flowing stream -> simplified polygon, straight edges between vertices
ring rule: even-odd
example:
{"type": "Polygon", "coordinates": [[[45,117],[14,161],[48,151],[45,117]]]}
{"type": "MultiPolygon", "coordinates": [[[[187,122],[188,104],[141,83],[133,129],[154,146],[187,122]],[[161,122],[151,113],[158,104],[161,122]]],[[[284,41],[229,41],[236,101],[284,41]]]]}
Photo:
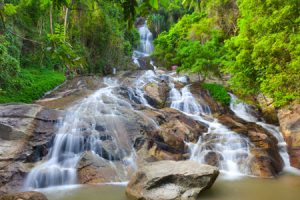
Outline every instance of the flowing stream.
{"type": "Polygon", "coordinates": [[[218,122],[218,120],[214,118],[210,115],[211,113],[209,106],[205,104],[199,104],[193,96],[189,89],[189,85],[187,85],[180,90],[180,91],[174,87],[174,84],[171,84],[171,90],[170,95],[171,105],[170,107],[181,111],[192,118],[205,124],[208,126],[208,132],[201,136],[196,144],[192,143],[187,143],[189,147],[191,154],[190,159],[197,161],[201,163],[206,163],[206,159],[212,155],[218,157],[219,164],[218,165],[221,170],[226,173],[228,178],[236,178],[236,177],[244,174],[248,174],[247,159],[251,156],[249,148],[250,142],[245,138],[244,138],[230,130],[226,127],[218,122]]]}
{"type": "Polygon", "coordinates": [[[254,112],[250,106],[243,102],[239,101],[237,97],[234,95],[230,93],[231,99],[230,105],[230,109],[235,113],[235,115],[243,119],[248,122],[253,122],[259,125],[269,132],[270,133],[277,139],[278,143],[279,152],[281,157],[284,162],[284,170],[298,174],[300,174],[300,170],[297,169],[291,166],[288,152],[287,151],[287,145],[280,130],[278,126],[273,125],[265,123],[265,122],[260,120],[253,114],[254,112]]]}
{"type": "MultiPolygon", "coordinates": [[[[120,85],[114,79],[105,78],[104,81],[106,87],[102,88],[81,102],[69,108],[66,116],[54,139],[53,145],[44,163],[34,168],[29,174],[25,184],[25,188],[43,188],[51,186],[77,184],[76,167],[79,159],[84,151],[90,151],[96,155],[109,161],[111,168],[115,170],[117,177],[110,179],[114,182],[128,181],[128,171],[136,168],[135,163],[135,152],[130,137],[129,139],[130,132],[126,125],[127,121],[124,112],[132,111],[130,114],[136,114],[142,118],[146,117],[141,113],[134,110],[130,103],[114,94],[114,89],[120,85]],[[117,166],[114,162],[116,159],[123,164],[117,166]]],[[[157,126],[154,121],[149,119],[149,124],[155,128],[157,126]]]]}

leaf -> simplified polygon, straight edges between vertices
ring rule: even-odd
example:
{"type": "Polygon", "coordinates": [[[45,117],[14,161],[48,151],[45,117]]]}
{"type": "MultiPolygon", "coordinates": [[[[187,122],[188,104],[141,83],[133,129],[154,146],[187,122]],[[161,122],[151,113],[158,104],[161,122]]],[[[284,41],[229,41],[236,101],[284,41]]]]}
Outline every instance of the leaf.
{"type": "Polygon", "coordinates": [[[8,4],[10,3],[6,4],[5,3],[4,10],[5,15],[9,16],[13,16],[12,15],[16,14],[17,10],[16,11],[17,7],[12,4],[8,4]]]}
{"type": "Polygon", "coordinates": [[[159,6],[158,1],[159,0],[149,0],[149,2],[150,6],[154,8],[154,9],[158,9],[159,6]]]}
{"type": "Polygon", "coordinates": [[[167,0],[160,0],[160,4],[164,7],[168,7],[169,1],[167,0]]]}

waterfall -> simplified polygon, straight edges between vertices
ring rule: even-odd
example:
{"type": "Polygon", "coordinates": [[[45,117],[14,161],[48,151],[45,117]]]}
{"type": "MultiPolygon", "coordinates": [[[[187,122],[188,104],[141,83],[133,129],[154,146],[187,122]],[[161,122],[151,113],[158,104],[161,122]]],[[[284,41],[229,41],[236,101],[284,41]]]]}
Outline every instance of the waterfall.
{"type": "MultiPolygon", "coordinates": [[[[189,89],[189,85],[187,85],[180,90],[176,89],[173,83],[170,83],[171,90],[170,95],[171,106],[170,107],[181,111],[192,118],[208,126],[208,131],[200,137],[197,143],[187,143],[191,153],[190,159],[203,163],[207,163],[208,156],[215,156],[218,161],[218,167],[226,174],[228,178],[235,178],[241,175],[248,174],[248,166],[247,161],[251,156],[249,148],[250,144],[247,138],[242,137],[238,134],[230,130],[226,127],[218,122],[219,121],[210,115],[211,113],[209,106],[204,104],[200,105],[193,96],[189,89]]],[[[182,78],[175,78],[178,80],[185,80],[182,78]]]]}
{"type": "MultiPolygon", "coordinates": [[[[116,81],[106,77],[104,80],[106,87],[100,89],[77,104],[69,108],[61,126],[55,136],[53,146],[50,150],[48,155],[43,163],[35,167],[29,174],[26,180],[25,189],[36,188],[44,188],[49,186],[75,184],[77,183],[76,166],[83,152],[90,151],[96,156],[102,157],[108,161],[118,176],[116,180],[112,178],[112,181],[127,181],[127,177],[128,171],[135,168],[135,153],[130,135],[130,128],[127,128],[128,120],[125,113],[129,116],[136,115],[142,118],[146,117],[138,111],[134,110],[130,103],[114,94],[114,89],[120,86],[116,81]],[[116,167],[113,161],[116,160],[122,163],[122,169],[116,167]],[[106,148],[109,145],[109,149],[106,148]]],[[[154,122],[149,120],[150,125],[155,129],[157,126],[154,122]]]]}
{"type": "Polygon", "coordinates": [[[237,97],[229,92],[229,94],[231,97],[230,108],[235,114],[235,115],[248,122],[253,122],[259,125],[269,132],[270,133],[277,139],[278,143],[279,152],[281,157],[284,162],[284,170],[287,171],[292,172],[299,173],[299,170],[291,166],[288,152],[287,151],[287,145],[279,128],[279,127],[274,125],[268,124],[262,121],[258,121],[260,120],[252,114],[253,112],[250,106],[243,102],[239,101],[237,97]]]}
{"type": "Polygon", "coordinates": [[[138,53],[141,53],[142,56],[148,56],[152,53],[154,48],[153,47],[153,36],[152,34],[147,26],[147,22],[145,22],[142,26],[138,28],[138,29],[140,36],[140,45],[138,49],[137,50],[138,53]]]}
{"type": "MultiPolygon", "coordinates": [[[[145,23],[141,26],[138,29],[140,36],[140,44],[138,48],[133,52],[133,54],[132,58],[134,63],[140,67],[139,58],[148,57],[150,56],[154,49],[153,44],[153,36],[151,32],[147,26],[147,22],[145,20],[145,23]]],[[[150,65],[151,65],[155,68],[153,61],[150,61],[150,65]]]]}
{"type": "Polygon", "coordinates": [[[156,71],[150,70],[148,70],[135,80],[133,88],[129,88],[129,98],[136,103],[141,104],[145,106],[152,107],[148,102],[145,95],[144,88],[148,83],[157,83],[158,81],[158,77],[155,72],[156,71]]]}

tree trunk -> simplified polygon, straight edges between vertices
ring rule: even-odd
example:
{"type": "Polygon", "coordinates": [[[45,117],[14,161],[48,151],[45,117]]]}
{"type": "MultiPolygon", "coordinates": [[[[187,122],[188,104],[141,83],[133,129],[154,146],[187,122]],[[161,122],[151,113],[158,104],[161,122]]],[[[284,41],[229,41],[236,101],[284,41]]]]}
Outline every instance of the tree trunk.
{"type": "Polygon", "coordinates": [[[50,13],[49,15],[50,19],[50,31],[53,36],[53,6],[51,3],[50,8],[49,14],[50,13]]]}
{"type": "Polygon", "coordinates": [[[65,11],[64,24],[64,42],[66,40],[67,26],[68,15],[69,9],[68,7],[65,7],[65,11]]]}

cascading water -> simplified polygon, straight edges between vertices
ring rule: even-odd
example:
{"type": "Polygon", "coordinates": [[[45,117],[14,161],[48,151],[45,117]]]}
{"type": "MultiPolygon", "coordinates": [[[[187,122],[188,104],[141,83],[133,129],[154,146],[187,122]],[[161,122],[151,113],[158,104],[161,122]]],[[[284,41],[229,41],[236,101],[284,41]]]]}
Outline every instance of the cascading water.
{"type": "MultiPolygon", "coordinates": [[[[141,58],[150,56],[154,49],[153,44],[153,36],[147,25],[146,21],[143,25],[138,28],[138,29],[140,36],[140,44],[138,48],[133,53],[133,54],[132,58],[134,63],[140,67],[140,64],[138,59],[141,58]]],[[[151,60],[150,64],[155,68],[154,64],[151,60]]]]}
{"type": "MultiPolygon", "coordinates": [[[[34,168],[28,176],[25,185],[25,189],[36,188],[41,188],[58,185],[76,184],[76,166],[81,156],[84,151],[90,151],[96,156],[106,159],[110,164],[112,169],[116,169],[117,178],[112,178],[112,181],[126,181],[128,171],[135,167],[135,153],[130,136],[130,129],[127,128],[128,120],[124,114],[130,112],[130,115],[138,114],[140,119],[146,117],[133,109],[130,103],[114,94],[114,89],[119,86],[117,82],[105,77],[104,82],[107,86],[98,90],[92,95],[83,100],[82,102],[73,106],[68,109],[68,113],[64,119],[62,125],[59,129],[55,137],[53,145],[44,163],[34,168]],[[121,163],[121,169],[114,164],[114,159],[121,163]]],[[[153,126],[154,129],[157,125],[153,121],[149,120],[149,126],[153,126]]]]}
{"type": "Polygon", "coordinates": [[[278,143],[279,152],[284,162],[284,169],[285,171],[294,172],[299,174],[300,172],[295,168],[291,167],[289,156],[287,152],[287,145],[279,128],[279,127],[274,125],[268,124],[262,121],[258,121],[260,120],[252,114],[253,112],[250,106],[243,102],[239,101],[237,97],[235,95],[231,94],[230,95],[231,97],[230,108],[235,114],[237,116],[244,120],[249,122],[253,122],[259,125],[269,132],[270,133],[277,139],[278,143]]]}
{"type": "Polygon", "coordinates": [[[143,57],[148,56],[152,53],[154,48],[153,47],[153,36],[151,32],[147,26],[146,21],[143,25],[138,28],[138,29],[140,36],[140,44],[139,48],[135,51],[138,55],[138,57],[143,57]]]}
{"type": "Polygon", "coordinates": [[[152,82],[153,83],[157,82],[157,76],[153,70],[147,70],[146,72],[142,74],[139,78],[137,78],[134,84],[134,88],[129,88],[130,93],[129,94],[130,99],[135,102],[146,106],[151,107],[148,102],[145,96],[144,87],[147,84],[152,82]]]}
{"type": "Polygon", "coordinates": [[[181,111],[192,118],[207,125],[209,131],[201,136],[196,144],[192,143],[186,143],[189,147],[191,154],[190,159],[195,160],[202,163],[206,163],[206,159],[213,154],[218,158],[219,166],[220,169],[227,174],[229,178],[234,178],[240,175],[244,174],[248,174],[248,168],[247,161],[251,156],[249,148],[250,142],[246,139],[237,134],[218,122],[217,120],[210,116],[211,112],[209,106],[205,105],[200,105],[193,96],[189,89],[189,85],[183,87],[180,91],[176,89],[173,83],[170,84],[171,88],[170,97],[171,105],[170,107],[181,111]]]}

